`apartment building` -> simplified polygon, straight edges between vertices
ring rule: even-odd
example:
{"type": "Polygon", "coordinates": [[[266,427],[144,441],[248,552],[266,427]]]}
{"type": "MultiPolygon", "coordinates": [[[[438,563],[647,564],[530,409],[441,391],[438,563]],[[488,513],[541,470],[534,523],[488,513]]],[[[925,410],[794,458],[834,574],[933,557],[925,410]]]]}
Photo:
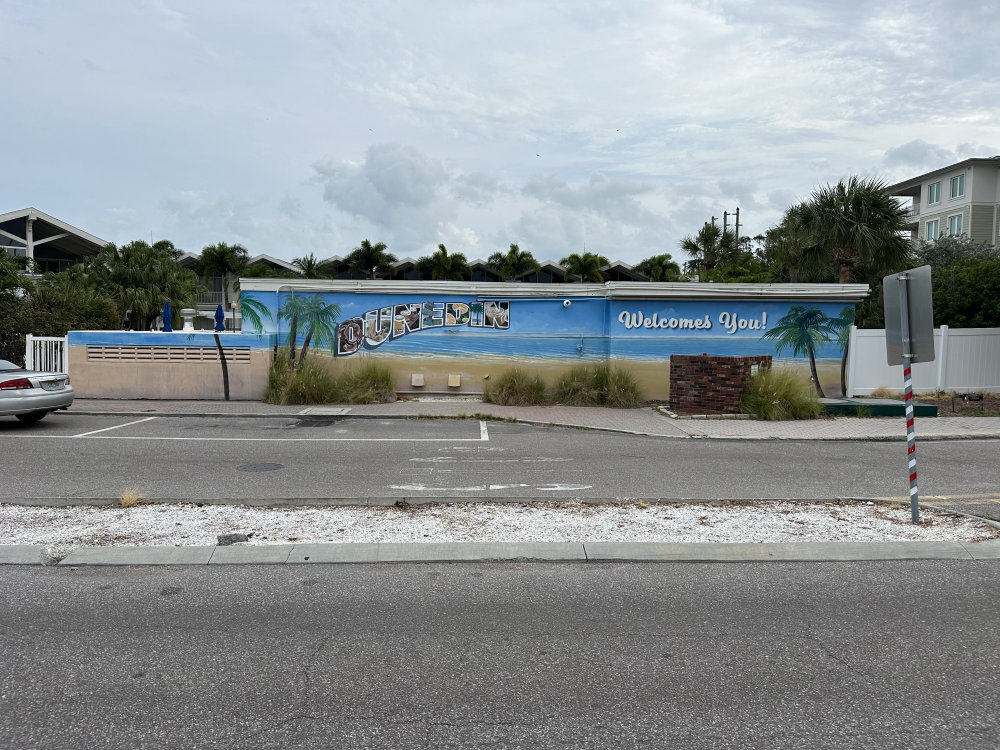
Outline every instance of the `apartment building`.
{"type": "Polygon", "coordinates": [[[964,235],[976,242],[987,242],[996,246],[1000,237],[1000,155],[987,158],[973,158],[888,186],[887,191],[893,196],[911,201],[909,230],[913,239],[932,241],[942,236],[964,235]]]}

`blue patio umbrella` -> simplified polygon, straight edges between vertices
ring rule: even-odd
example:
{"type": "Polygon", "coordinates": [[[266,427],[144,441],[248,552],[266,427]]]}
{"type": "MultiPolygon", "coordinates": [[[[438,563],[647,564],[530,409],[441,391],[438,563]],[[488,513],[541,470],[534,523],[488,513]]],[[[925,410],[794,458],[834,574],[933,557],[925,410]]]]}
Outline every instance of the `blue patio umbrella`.
{"type": "Polygon", "coordinates": [[[216,311],[214,316],[216,324],[214,331],[222,331],[226,330],[225,321],[225,315],[223,308],[221,304],[219,304],[216,311]]]}
{"type": "Polygon", "coordinates": [[[166,300],[164,306],[162,315],[163,321],[163,325],[162,330],[165,332],[173,332],[171,321],[172,315],[169,300],[166,300]]]}

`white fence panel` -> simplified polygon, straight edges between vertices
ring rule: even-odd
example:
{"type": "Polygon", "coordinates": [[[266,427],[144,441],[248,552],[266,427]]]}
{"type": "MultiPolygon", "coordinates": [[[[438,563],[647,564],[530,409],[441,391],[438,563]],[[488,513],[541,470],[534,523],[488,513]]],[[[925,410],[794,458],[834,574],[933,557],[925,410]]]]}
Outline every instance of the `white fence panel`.
{"type": "Polygon", "coordinates": [[[68,373],[67,337],[38,337],[28,334],[26,340],[25,369],[49,372],[68,373]]]}
{"type": "MultiPolygon", "coordinates": [[[[935,358],[933,362],[915,364],[912,369],[913,389],[915,393],[929,393],[937,391],[983,391],[1000,392],[1000,328],[968,329],[950,329],[947,325],[934,330],[935,358]]],[[[902,365],[890,366],[886,364],[885,330],[853,330],[850,345],[848,376],[848,396],[869,395],[879,387],[902,392],[902,365]]]]}

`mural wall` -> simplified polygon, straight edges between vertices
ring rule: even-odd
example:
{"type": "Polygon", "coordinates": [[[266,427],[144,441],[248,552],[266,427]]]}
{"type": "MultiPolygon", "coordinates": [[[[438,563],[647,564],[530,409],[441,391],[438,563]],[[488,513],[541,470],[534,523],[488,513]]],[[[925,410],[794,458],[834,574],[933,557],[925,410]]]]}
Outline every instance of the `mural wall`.
{"type": "MultiPolygon", "coordinates": [[[[481,295],[443,294],[319,291],[278,292],[250,290],[242,292],[268,310],[262,318],[263,330],[287,341],[290,321],[278,315],[287,294],[318,294],[317,305],[336,304],[340,309],[329,352],[345,362],[369,356],[387,364],[396,373],[398,390],[411,391],[412,374],[424,375],[425,390],[481,391],[485,377],[513,364],[545,374],[555,375],[581,362],[610,361],[629,366],[649,398],[665,398],[668,390],[669,358],[672,354],[771,355],[778,366],[797,367],[808,377],[807,353],[791,345],[796,322],[805,318],[818,331],[816,353],[821,382],[832,387],[838,382],[842,346],[838,341],[838,323],[854,311],[852,302],[799,299],[782,300],[768,299],[617,299],[604,296],[543,296],[481,295]],[[459,388],[446,386],[450,375],[460,375],[459,388]]],[[[305,328],[298,324],[298,339],[305,338],[305,328]]],[[[563,294],[574,290],[563,286],[563,294]]]]}

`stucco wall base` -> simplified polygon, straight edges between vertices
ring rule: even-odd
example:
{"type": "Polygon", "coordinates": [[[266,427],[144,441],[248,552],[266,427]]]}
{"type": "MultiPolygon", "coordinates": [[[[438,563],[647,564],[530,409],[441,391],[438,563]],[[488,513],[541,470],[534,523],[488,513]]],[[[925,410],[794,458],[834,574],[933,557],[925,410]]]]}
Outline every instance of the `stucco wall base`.
{"type": "MultiPolygon", "coordinates": [[[[171,362],[89,360],[86,346],[70,346],[68,350],[71,379],[77,396],[83,398],[199,399],[222,400],[225,396],[222,366],[219,361],[171,362]]],[[[270,353],[264,349],[250,352],[250,362],[227,362],[230,400],[261,400],[266,392],[270,353]]]]}

